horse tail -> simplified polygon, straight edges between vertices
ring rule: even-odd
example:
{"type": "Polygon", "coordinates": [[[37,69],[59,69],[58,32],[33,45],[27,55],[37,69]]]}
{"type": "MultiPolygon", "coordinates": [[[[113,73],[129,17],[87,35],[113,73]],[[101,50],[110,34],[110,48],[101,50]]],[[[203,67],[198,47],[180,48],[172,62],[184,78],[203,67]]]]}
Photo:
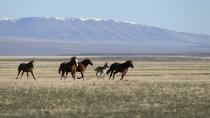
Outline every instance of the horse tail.
{"type": "Polygon", "coordinates": [[[61,63],[58,71],[60,75],[61,74],[62,68],[63,63],[62,65],[61,63]]]}
{"type": "Polygon", "coordinates": [[[20,65],[21,67],[21,63],[18,67],[18,71],[22,70],[21,69],[20,65]]]}
{"type": "Polygon", "coordinates": [[[59,67],[58,73],[60,74],[61,73],[61,69],[59,67]]]}

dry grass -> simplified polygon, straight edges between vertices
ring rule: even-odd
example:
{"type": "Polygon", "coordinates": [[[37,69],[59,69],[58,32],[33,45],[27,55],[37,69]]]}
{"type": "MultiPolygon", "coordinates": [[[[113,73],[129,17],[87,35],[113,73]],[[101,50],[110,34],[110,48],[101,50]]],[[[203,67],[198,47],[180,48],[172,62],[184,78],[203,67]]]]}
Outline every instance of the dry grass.
{"type": "Polygon", "coordinates": [[[38,58],[35,67],[35,74],[37,81],[31,79],[27,80],[25,75],[22,80],[15,80],[18,64],[28,59],[20,58],[16,59],[12,58],[0,58],[0,117],[40,117],[105,117],[137,117],[150,118],[154,117],[163,118],[178,118],[182,117],[187,118],[206,118],[210,116],[210,60],[206,59],[180,58],[159,58],[155,57],[147,58],[133,58],[135,68],[129,70],[128,74],[122,82],[119,79],[118,75],[115,80],[110,80],[106,79],[102,80],[97,80],[95,76],[94,68],[99,65],[102,65],[106,62],[111,63],[117,61],[123,62],[126,58],[92,58],[94,63],[94,67],[88,67],[85,76],[86,76],[85,80],[74,80],[70,77],[66,80],[59,80],[58,67],[61,61],[68,60],[65,56],[61,58],[38,58]]]}

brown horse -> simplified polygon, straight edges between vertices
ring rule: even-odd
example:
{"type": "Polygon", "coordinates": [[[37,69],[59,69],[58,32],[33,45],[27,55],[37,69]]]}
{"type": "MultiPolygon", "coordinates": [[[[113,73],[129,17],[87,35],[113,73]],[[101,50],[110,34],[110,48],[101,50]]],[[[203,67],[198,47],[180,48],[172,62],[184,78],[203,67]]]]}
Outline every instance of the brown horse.
{"type": "Polygon", "coordinates": [[[116,62],[112,64],[107,72],[108,75],[111,71],[110,78],[108,79],[111,79],[112,74],[113,76],[113,80],[114,78],[116,73],[117,74],[119,71],[121,74],[122,75],[120,80],[123,80],[123,78],[126,74],[128,70],[129,67],[134,68],[133,63],[131,60],[127,60],[127,61],[121,64],[117,62],[116,62]]]}
{"type": "Polygon", "coordinates": [[[61,81],[63,76],[65,81],[65,79],[66,79],[69,72],[71,72],[72,78],[75,79],[75,75],[78,64],[77,56],[76,58],[75,56],[71,58],[69,62],[64,62],[60,64],[59,70],[59,74],[61,74],[61,81]],[[64,76],[65,73],[66,76],[64,76]]]}
{"type": "Polygon", "coordinates": [[[33,73],[34,66],[34,62],[36,61],[32,60],[27,63],[21,63],[18,67],[18,74],[16,78],[17,80],[21,71],[22,71],[21,76],[21,80],[24,73],[25,71],[27,74],[27,80],[29,76],[28,72],[29,74],[29,71],[32,75],[34,79],[35,80],[36,80],[33,73]]]}
{"type": "Polygon", "coordinates": [[[77,67],[76,71],[81,73],[81,77],[77,78],[79,79],[83,78],[84,81],[84,73],[86,69],[86,68],[88,65],[92,65],[93,67],[93,64],[91,60],[87,58],[82,61],[78,63],[78,67],[77,67]]]}
{"type": "Polygon", "coordinates": [[[104,78],[105,76],[104,70],[107,68],[109,68],[108,63],[105,63],[104,66],[100,66],[96,68],[95,69],[96,73],[96,77],[98,78],[101,77],[99,78],[104,78]],[[97,74],[100,73],[100,76],[97,74]]]}

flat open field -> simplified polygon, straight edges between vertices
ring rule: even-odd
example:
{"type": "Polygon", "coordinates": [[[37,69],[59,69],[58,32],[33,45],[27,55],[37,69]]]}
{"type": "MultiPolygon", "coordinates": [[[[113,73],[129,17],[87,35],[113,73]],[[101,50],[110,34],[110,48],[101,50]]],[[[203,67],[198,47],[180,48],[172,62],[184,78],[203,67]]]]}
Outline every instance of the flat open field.
{"type": "MultiPolygon", "coordinates": [[[[59,118],[64,117],[68,118],[71,117],[115,117],[124,118],[122,117],[155,118],[209,118],[210,114],[210,59],[206,59],[177,57],[140,57],[130,58],[133,60],[135,68],[130,70],[124,80],[120,81],[120,75],[116,76],[115,80],[108,80],[108,78],[98,80],[95,76],[94,68],[107,62],[110,64],[116,61],[123,62],[129,58],[91,57],[94,67],[88,66],[87,70],[85,73],[85,80],[73,80],[70,75],[66,80],[61,80],[58,71],[59,64],[64,61],[69,61],[68,57],[0,57],[0,118],[6,117],[9,118],[17,117],[22,118],[36,117],[40,118],[51,117],[59,118]],[[20,63],[27,62],[31,58],[37,60],[35,66],[34,73],[37,79],[35,82],[30,75],[30,80],[26,80],[26,75],[24,75],[22,80],[16,80],[17,72],[17,68],[20,63]]],[[[80,61],[84,57],[79,57],[80,61]]]]}

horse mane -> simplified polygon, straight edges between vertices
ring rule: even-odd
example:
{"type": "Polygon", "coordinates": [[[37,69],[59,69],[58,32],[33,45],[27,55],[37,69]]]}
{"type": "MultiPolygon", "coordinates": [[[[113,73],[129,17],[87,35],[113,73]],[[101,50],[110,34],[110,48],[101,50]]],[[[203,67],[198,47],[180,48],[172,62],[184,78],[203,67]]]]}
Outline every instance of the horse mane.
{"type": "Polygon", "coordinates": [[[108,63],[105,63],[103,67],[104,68],[108,67],[108,63]]]}
{"type": "Polygon", "coordinates": [[[106,64],[105,62],[104,67],[109,64],[107,62],[106,64]]]}
{"type": "Polygon", "coordinates": [[[34,63],[34,60],[32,60],[27,63],[34,63]]]}
{"type": "Polygon", "coordinates": [[[90,59],[86,58],[79,63],[84,64],[87,62],[90,62],[90,59]]]}
{"type": "Polygon", "coordinates": [[[132,60],[128,60],[125,62],[121,64],[123,65],[127,68],[132,64],[132,60]]]}
{"type": "Polygon", "coordinates": [[[71,57],[69,62],[67,63],[69,64],[76,60],[78,58],[75,56],[73,57],[71,57]]]}
{"type": "Polygon", "coordinates": [[[90,64],[92,65],[92,61],[88,58],[85,58],[85,59],[79,62],[81,64],[85,66],[85,69],[89,63],[90,64]]]}

